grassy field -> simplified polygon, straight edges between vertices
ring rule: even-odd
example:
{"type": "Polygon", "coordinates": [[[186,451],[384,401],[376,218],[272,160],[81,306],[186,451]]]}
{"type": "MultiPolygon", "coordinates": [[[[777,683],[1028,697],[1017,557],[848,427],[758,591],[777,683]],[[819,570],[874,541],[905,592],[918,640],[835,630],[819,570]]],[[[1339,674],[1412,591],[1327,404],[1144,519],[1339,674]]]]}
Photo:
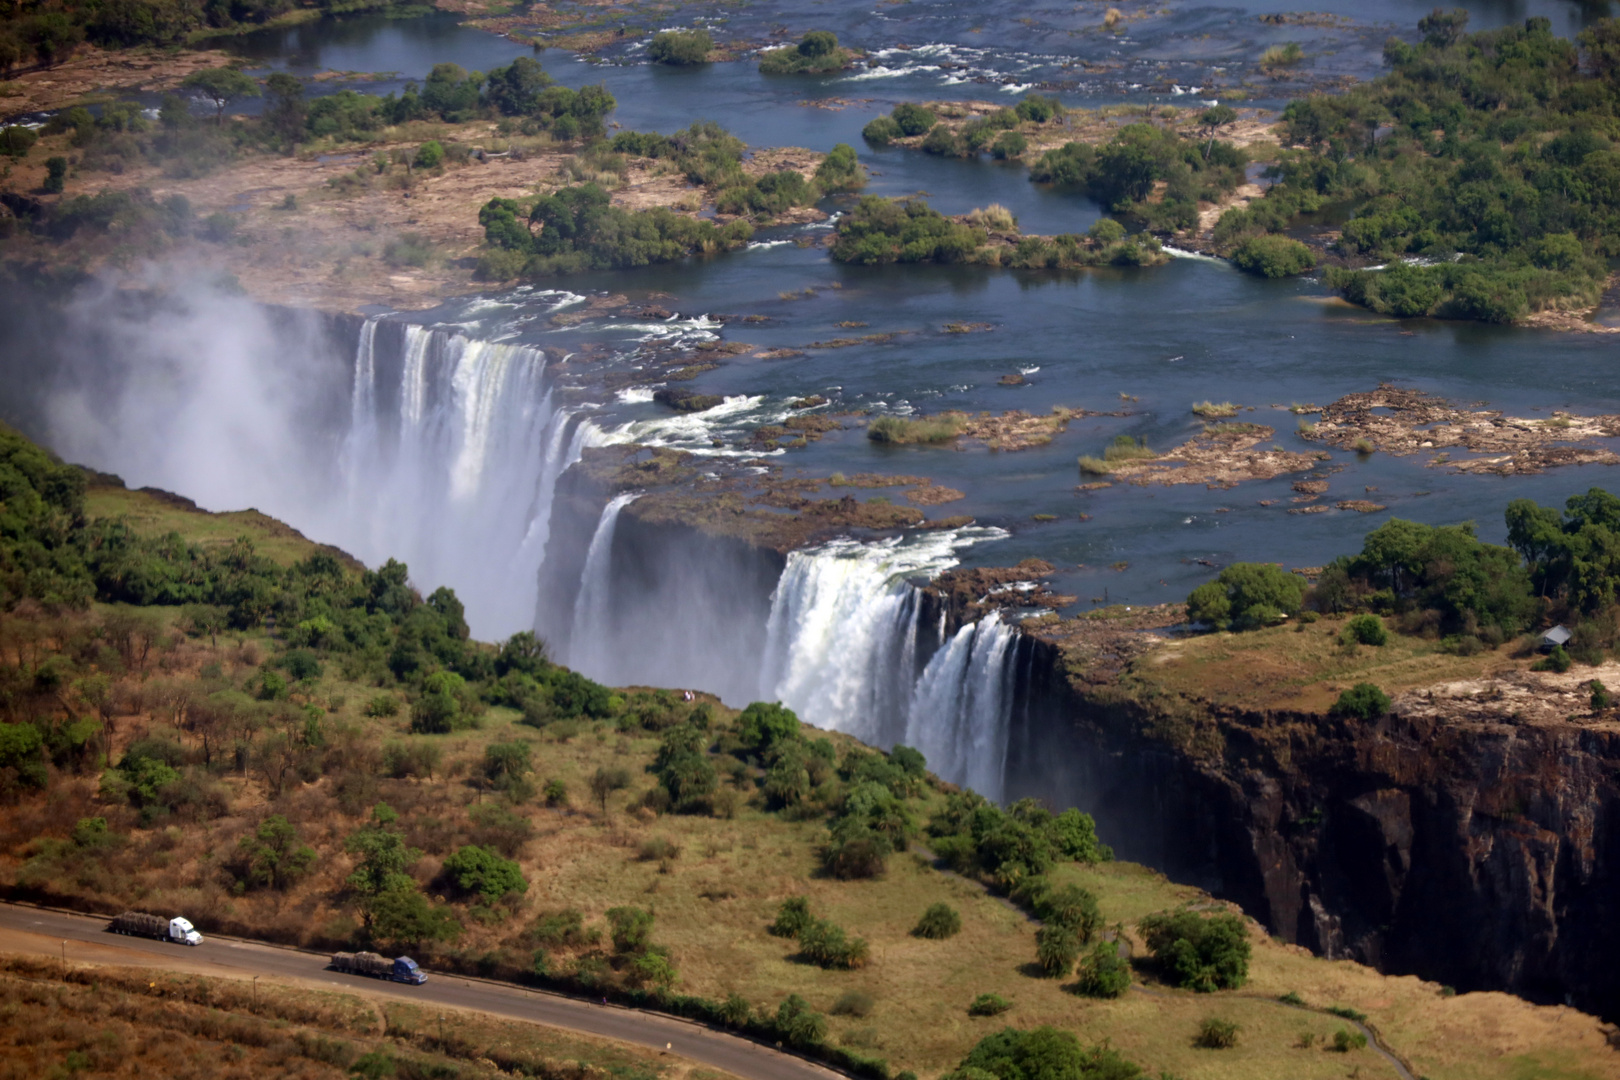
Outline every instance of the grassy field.
{"type": "MultiPolygon", "coordinates": [[[[1133,992],[1110,1002],[1077,996],[1068,980],[1039,977],[1034,921],[978,883],[941,870],[915,848],[891,856],[883,877],[841,882],[820,869],[828,833],[824,811],[799,819],[766,809],[761,768],[715,752],[730,817],[660,813],[648,805],[660,736],[619,719],[527,726],[512,709],[489,708],[476,728],[445,735],[410,735],[407,710],[393,717],[366,715],[379,687],[347,680],[332,661],[321,676],[298,684],[295,702],[323,713],[328,747],[317,774],[293,779],[275,799],[255,767],[208,770],[204,796],[186,812],[150,820],[101,796],[97,777],[64,775],[0,813],[0,883],[105,912],[128,906],[185,913],[201,927],[323,947],[352,940],[360,923],[342,882],[356,865],[343,846],[379,800],[397,809],[407,842],[423,854],[408,872],[428,893],[442,893],[445,857],[465,843],[503,844],[520,863],[529,888],[511,907],[477,908],[450,896],[462,936],[424,959],[469,966],[485,956],[522,970],[538,944],[537,924],[560,911],[578,912],[586,940],[545,944],[553,970],[567,971],[600,954],[608,909],[630,904],[654,911],[653,941],[669,949],[681,992],[719,1000],[735,993],[763,1012],[795,993],[828,1017],[828,1040],[929,1078],[951,1070],[980,1038],[1005,1026],[1057,1025],[1089,1043],[1106,1041],[1148,1071],[1188,1080],[1301,1080],[1394,1077],[1391,1065],[1371,1048],[1339,1053],[1325,1048],[1344,1020],[1278,1002],[1292,993],[1314,1008],[1359,1009],[1428,1080],[1612,1077],[1617,1063],[1593,1018],[1496,994],[1443,995],[1441,987],[1273,943],[1255,923],[1249,981],[1242,989],[1200,995],[1164,986],[1140,963],[1133,992]],[[239,843],[269,814],[283,814],[319,856],[310,875],[284,891],[241,888],[229,867],[239,843]],[[807,896],[812,912],[869,941],[870,962],[855,970],[827,970],[799,960],[795,943],[766,932],[782,900],[807,896]],[[526,743],[537,793],[556,780],[566,792],[550,806],[537,794],[513,800],[482,784],[484,750],[490,743],[526,743]],[[382,753],[387,744],[436,748],[440,757],[430,776],[390,776],[382,753]],[[938,901],[961,912],[961,934],[941,942],[911,936],[920,914],[938,901]],[[78,819],[104,815],[117,842],[89,856],[72,852],[66,839],[78,819]],[[1233,1021],[1242,1029],[1234,1049],[1195,1048],[1199,1024],[1211,1016],[1233,1021]],[[588,792],[589,777],[611,767],[627,769],[631,782],[602,803],[588,792]],[[969,1017],[968,1002],[985,991],[1002,994],[1014,1007],[996,1019],[969,1017]],[[491,825],[491,806],[506,814],[505,825],[491,825]]],[[[195,746],[173,704],[204,671],[242,687],[281,646],[268,633],[231,633],[211,639],[163,635],[147,661],[123,675],[125,708],[114,719],[114,757],[135,738],[166,733],[195,746]]],[[[1275,701],[1306,671],[1339,655],[1333,622],[1304,628],[1182,642],[1152,669],[1154,678],[1191,680],[1229,668],[1261,673],[1275,701]]],[[[1144,954],[1133,925],[1144,915],[1209,899],[1138,865],[1064,863],[1051,876],[1092,890],[1106,921],[1144,954]]],[[[125,513],[139,526],[224,544],[255,519],[199,514],[139,493],[99,491],[95,513],[125,513]]],[[[1373,677],[1393,690],[1402,671],[1431,681],[1446,671],[1476,670],[1487,660],[1442,657],[1405,641],[1344,657],[1333,678],[1373,677]]],[[[265,527],[255,541],[290,560],[314,550],[309,540],[265,527]]],[[[34,649],[102,613],[38,619],[34,649]]],[[[931,786],[911,807],[920,823],[945,801],[944,790],[931,786]]],[[[715,703],[712,733],[726,739],[735,713],[715,703]]],[[[857,744],[833,734],[840,756],[857,744]]],[[[1236,680],[1215,693],[1243,694],[1236,680]]]]}
{"type": "Polygon", "coordinates": [[[1236,633],[1217,633],[1169,640],[1133,666],[1132,675],[1142,682],[1213,704],[1255,709],[1284,709],[1325,712],[1343,690],[1359,682],[1372,682],[1389,694],[1447,681],[1473,679],[1504,670],[1528,667],[1532,658],[1516,656],[1512,643],[1465,657],[1444,652],[1438,640],[1391,633],[1388,644],[1378,647],[1340,642],[1346,619],[1325,617],[1313,623],[1299,623],[1236,633]]]}
{"type": "Polygon", "coordinates": [[[271,1076],[309,1078],[398,1075],[473,1078],[525,1075],[560,1080],[729,1080],[729,1075],[607,1040],[577,1036],[547,1027],[439,1007],[429,1010],[403,1003],[297,987],[265,985],[252,992],[241,981],[192,975],[154,975],[150,969],[75,965],[65,973],[54,961],[0,954],[0,1079],[85,1077],[256,1078],[271,1076]],[[448,1031],[436,1021],[449,1012],[448,1031]],[[368,1064],[385,1071],[365,1071],[368,1064]]]}

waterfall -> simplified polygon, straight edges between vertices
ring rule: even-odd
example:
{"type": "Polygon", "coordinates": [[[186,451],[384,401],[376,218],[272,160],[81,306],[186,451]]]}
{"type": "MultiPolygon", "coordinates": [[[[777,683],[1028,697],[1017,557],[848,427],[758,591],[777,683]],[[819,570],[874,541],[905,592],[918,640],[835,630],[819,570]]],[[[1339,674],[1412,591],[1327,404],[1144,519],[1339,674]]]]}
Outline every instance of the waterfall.
{"type": "Polygon", "coordinates": [[[1014,672],[1010,653],[1018,635],[994,612],[977,622],[963,626],[934,654],[918,681],[907,712],[905,742],[922,751],[934,772],[950,781],[963,784],[997,802],[1002,798],[1014,672]]]}
{"type": "Polygon", "coordinates": [[[933,770],[949,781],[968,784],[991,798],[1000,798],[1012,677],[1010,647],[1017,634],[994,613],[943,641],[943,627],[922,629],[920,594],[910,579],[931,576],[955,564],[961,547],[1006,535],[999,530],[968,529],[865,543],[844,539],[791,553],[772,598],[759,696],[788,704],[808,724],[844,732],[880,747],[903,742],[923,750],[933,770]],[[919,632],[930,634],[940,647],[919,673],[919,632]]]}
{"type": "Polygon", "coordinates": [[[572,628],[569,638],[569,665],[578,669],[600,671],[612,666],[608,661],[612,615],[612,548],[618,518],[624,507],[639,497],[639,492],[616,495],[604,508],[587,552],[580,589],[575,601],[572,628]]]}
{"type": "Polygon", "coordinates": [[[533,626],[539,571],[548,543],[552,498],[558,477],[578,458],[586,436],[570,410],[555,405],[542,351],[533,347],[476,340],[446,329],[404,324],[403,345],[396,363],[378,355],[379,319],[372,318],[362,327],[354,360],[350,426],[338,461],[341,495],[322,515],[321,532],[371,565],[393,555],[409,564],[414,582],[452,587],[465,604],[474,635],[493,640],[533,626]]]}

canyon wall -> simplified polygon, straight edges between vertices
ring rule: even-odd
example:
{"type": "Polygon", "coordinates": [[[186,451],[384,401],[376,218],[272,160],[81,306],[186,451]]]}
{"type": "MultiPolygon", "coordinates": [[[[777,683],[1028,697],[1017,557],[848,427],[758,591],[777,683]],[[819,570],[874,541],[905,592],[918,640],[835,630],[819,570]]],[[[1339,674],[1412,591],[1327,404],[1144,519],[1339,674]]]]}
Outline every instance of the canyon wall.
{"type": "Polygon", "coordinates": [[[1504,989],[1540,1002],[1571,1002],[1610,1019],[1620,1016],[1620,926],[1620,733],[1569,723],[1528,725],[1402,716],[1399,700],[1392,715],[1367,723],[1306,714],[1223,712],[1174,698],[1136,698],[1118,683],[1086,684],[1070,677],[1056,648],[1025,637],[1008,749],[1007,796],[1035,795],[1089,811],[1118,854],[1235,901],[1279,936],[1327,956],[1357,959],[1394,973],[1411,973],[1465,990],[1504,989]]]}

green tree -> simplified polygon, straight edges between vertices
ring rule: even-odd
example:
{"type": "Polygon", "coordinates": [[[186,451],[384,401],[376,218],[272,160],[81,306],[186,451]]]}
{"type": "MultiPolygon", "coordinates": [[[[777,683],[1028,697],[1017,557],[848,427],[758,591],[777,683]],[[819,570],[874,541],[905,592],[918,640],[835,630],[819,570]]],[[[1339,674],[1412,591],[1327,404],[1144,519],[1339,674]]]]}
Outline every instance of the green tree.
{"type": "Polygon", "coordinates": [[[53,156],[46,159],[47,176],[41,188],[48,194],[58,194],[63,193],[68,164],[67,158],[60,156],[53,156]]]}
{"type": "Polygon", "coordinates": [[[285,72],[275,72],[267,77],[265,84],[265,105],[261,120],[289,151],[302,139],[308,115],[308,109],[304,99],[304,87],[301,80],[285,72]]]}
{"type": "Polygon", "coordinates": [[[254,80],[236,68],[220,67],[196,71],[185,77],[180,84],[183,89],[194,90],[214,103],[216,107],[216,125],[223,126],[223,110],[232,102],[259,96],[260,88],[254,80]]]}
{"type": "Polygon", "coordinates": [[[936,122],[936,115],[924,106],[907,102],[895,107],[890,116],[904,136],[910,137],[925,134],[933,128],[936,122]]]}
{"type": "Polygon", "coordinates": [[[412,706],[411,730],[418,733],[443,734],[455,730],[464,724],[462,700],[466,692],[466,680],[456,672],[440,671],[429,675],[424,681],[422,692],[412,706]]]}
{"type": "Polygon", "coordinates": [[[1231,254],[1231,262],[1240,270],[1263,277],[1274,279],[1302,274],[1315,267],[1315,257],[1310,248],[1301,242],[1288,237],[1266,234],[1245,239],[1231,254]]]}
{"type": "Polygon", "coordinates": [[[1076,991],[1085,996],[1100,998],[1115,998],[1125,995],[1131,983],[1131,971],[1129,962],[1120,956],[1118,942],[1098,941],[1079,964],[1076,991]]]}
{"type": "Polygon", "coordinates": [[[1246,981],[1251,948],[1247,939],[1247,929],[1241,917],[1226,912],[1207,917],[1196,911],[1150,914],[1139,921],[1138,927],[1150,951],[1171,982],[1185,989],[1208,992],[1218,989],[1236,989],[1246,981]]]}
{"type": "Polygon", "coordinates": [[[486,904],[491,904],[510,894],[519,894],[527,892],[528,884],[518,863],[503,857],[491,848],[475,845],[465,845],[445,859],[443,866],[445,875],[461,892],[479,895],[486,904]]]}
{"type": "Polygon", "coordinates": [[[979,1080],[987,1076],[1002,1080],[1131,1080],[1141,1075],[1141,1069],[1107,1046],[1083,1047],[1072,1033],[1047,1026],[1026,1031],[1006,1028],[981,1040],[959,1065],[956,1072],[946,1075],[963,1080],[979,1080]]]}
{"type": "Polygon", "coordinates": [[[650,945],[655,916],[652,911],[632,906],[619,906],[609,909],[606,914],[615,951],[624,954],[643,952],[650,945]]]}
{"type": "Polygon", "coordinates": [[[1048,924],[1036,932],[1037,961],[1048,977],[1058,978],[1066,976],[1073,970],[1081,950],[1081,938],[1072,928],[1059,924],[1048,924]]]}
{"type": "Polygon", "coordinates": [[[797,47],[798,54],[807,58],[818,59],[833,55],[838,49],[838,38],[830,31],[810,31],[803,36],[797,47]]]}
{"type": "Polygon", "coordinates": [[[284,816],[279,814],[269,816],[257,826],[254,834],[239,841],[238,850],[245,868],[244,878],[251,885],[276,889],[283,889],[309,872],[319,857],[314,848],[300,842],[298,831],[284,816]]]}
{"type": "Polygon", "coordinates": [[[1236,110],[1226,105],[1217,104],[1200,114],[1199,126],[1207,132],[1209,139],[1204,155],[1207,160],[1213,147],[1218,130],[1236,121],[1238,117],[1236,110]]]}
{"type": "Polygon", "coordinates": [[[446,907],[432,904],[413,884],[397,884],[374,897],[369,906],[368,929],[375,940],[417,949],[425,942],[454,940],[462,929],[446,907]]]}
{"type": "Polygon", "coordinates": [[[795,713],[780,703],[753,702],[737,716],[737,735],[743,745],[758,753],[765,753],[782,740],[796,736],[799,730],[799,721],[795,713]]]}
{"type": "Polygon", "coordinates": [[[538,62],[529,57],[517,57],[509,65],[492,69],[489,73],[486,86],[486,96],[499,112],[507,116],[527,116],[536,112],[539,107],[542,93],[554,82],[538,62]]]}
{"type": "Polygon", "coordinates": [[[1290,574],[1273,564],[1253,563],[1235,563],[1222,570],[1215,581],[1198,587],[1189,597],[1187,611],[1189,621],[1206,622],[1218,628],[1245,630],[1271,624],[1298,613],[1303,605],[1305,583],[1298,575],[1290,574]]]}
{"type": "Polygon", "coordinates": [[[415,888],[407,872],[421,856],[421,852],[407,846],[403,834],[395,827],[399,816],[386,803],[379,803],[373,809],[371,821],[348,837],[344,849],[359,857],[359,863],[347,880],[348,886],[364,897],[375,897],[391,890],[415,888]]]}

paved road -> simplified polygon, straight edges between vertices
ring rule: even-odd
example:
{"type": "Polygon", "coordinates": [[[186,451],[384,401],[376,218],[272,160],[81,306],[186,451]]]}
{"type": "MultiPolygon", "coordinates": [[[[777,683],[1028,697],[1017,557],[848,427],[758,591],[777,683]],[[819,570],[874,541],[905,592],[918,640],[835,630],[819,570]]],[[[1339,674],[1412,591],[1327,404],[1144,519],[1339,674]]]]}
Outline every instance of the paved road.
{"type": "Polygon", "coordinates": [[[326,971],[327,955],[213,935],[199,948],[109,933],[106,918],[81,916],[26,906],[0,903],[0,929],[66,942],[66,958],[71,964],[78,944],[79,961],[149,965],[167,958],[188,969],[217,968],[220,975],[279,976],[393,997],[419,1004],[437,1004],[529,1021],[664,1051],[751,1080],[833,1080],[842,1074],[749,1040],[675,1018],[479,980],[429,972],[429,982],[419,987],[326,971]]]}

